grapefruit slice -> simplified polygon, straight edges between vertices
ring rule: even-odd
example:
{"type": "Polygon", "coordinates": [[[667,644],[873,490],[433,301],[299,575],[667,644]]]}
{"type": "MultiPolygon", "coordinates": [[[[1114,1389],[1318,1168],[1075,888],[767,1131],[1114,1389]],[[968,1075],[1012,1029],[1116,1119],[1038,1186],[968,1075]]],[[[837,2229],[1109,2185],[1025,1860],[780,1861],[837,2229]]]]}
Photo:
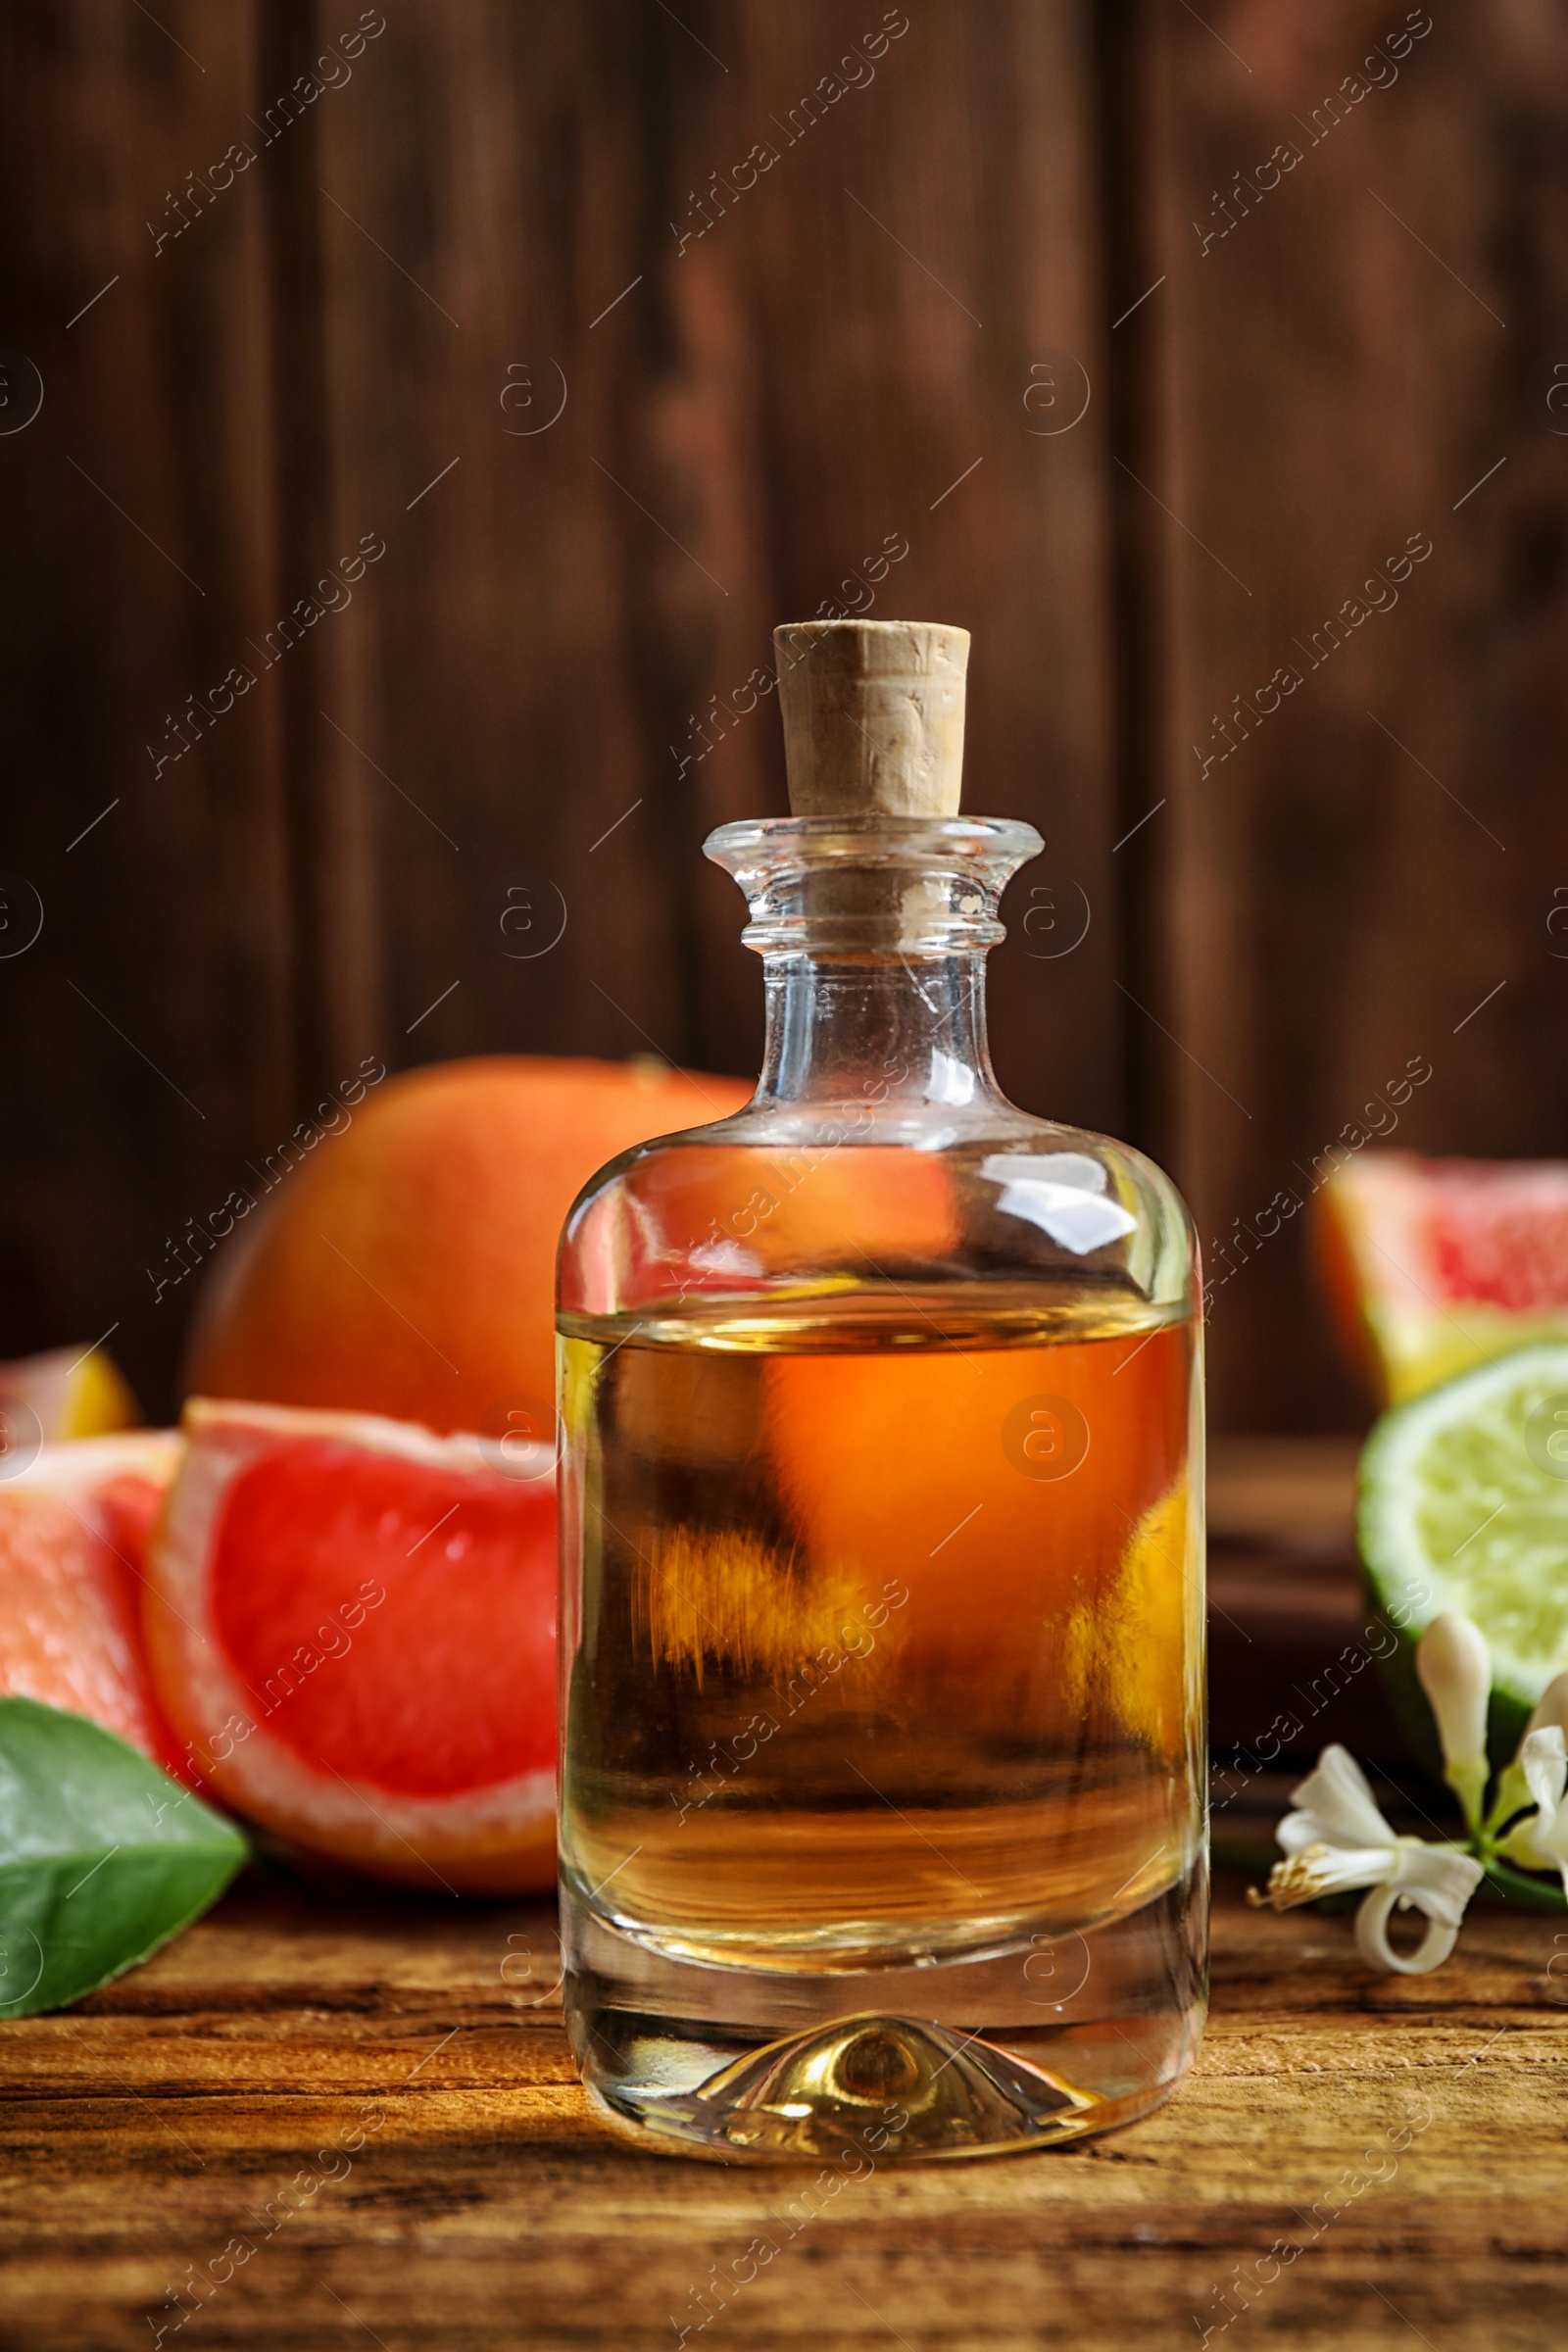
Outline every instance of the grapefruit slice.
{"type": "Polygon", "coordinates": [[[1337,1170],[1322,1187],[1320,1231],[1330,1284],[1344,1334],[1370,1372],[1381,1402],[1401,1403],[1475,1364],[1535,1342],[1568,1338],[1568,1163],[1424,1159],[1404,1152],[1365,1152],[1337,1170]]]}
{"type": "Polygon", "coordinates": [[[131,1428],[139,1418],[134,1398],[120,1372],[101,1347],[60,1348],[0,1363],[0,1476],[8,1459],[16,1467],[42,1442],[91,1437],[131,1428]]]}
{"type": "Polygon", "coordinates": [[[382,1417],[191,1399],[183,1419],[188,1450],[150,1552],[146,1630],[154,1679],[166,1708],[215,1790],[237,1811],[305,1847],[430,1891],[505,1893],[546,1886],[554,1880],[556,1515],[552,1448],[431,1432],[382,1417]]]}
{"type": "Polygon", "coordinates": [[[153,1697],[142,1643],[140,1606],[148,1531],[174,1473],[181,1443],[174,1432],[136,1432],[43,1446],[26,1465],[0,1482],[0,1696],[24,1696],[87,1717],[172,1771],[179,1768],[179,1749],[153,1697]]]}

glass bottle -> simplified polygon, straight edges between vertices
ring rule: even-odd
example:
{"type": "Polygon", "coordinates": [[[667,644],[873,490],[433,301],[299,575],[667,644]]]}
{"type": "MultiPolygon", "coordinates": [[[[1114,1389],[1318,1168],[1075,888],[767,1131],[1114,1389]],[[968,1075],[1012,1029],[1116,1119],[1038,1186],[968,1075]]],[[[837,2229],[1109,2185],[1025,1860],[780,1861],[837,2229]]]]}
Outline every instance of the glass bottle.
{"type": "Polygon", "coordinates": [[[567,2030],[599,2111],[644,2143],[732,2160],[968,2155],[1050,2145],[1130,2121],[1161,2101],[1193,2060],[1202,2025],[1206,1929],[1200,1313],[1193,1228],[1169,1179],[1131,1148],[1020,1112],[997,1089],[984,1037],[984,965],[1004,882],[1044,845],[1028,824],[956,815],[967,633],[924,624],[840,621],[776,632],[793,817],[724,825],[706,846],[746,891],[766,980],[767,1054],[755,1099],[740,1114],[623,1153],[588,1184],[565,1225],[558,1283],[563,1467],[561,1879],[567,2030]]]}

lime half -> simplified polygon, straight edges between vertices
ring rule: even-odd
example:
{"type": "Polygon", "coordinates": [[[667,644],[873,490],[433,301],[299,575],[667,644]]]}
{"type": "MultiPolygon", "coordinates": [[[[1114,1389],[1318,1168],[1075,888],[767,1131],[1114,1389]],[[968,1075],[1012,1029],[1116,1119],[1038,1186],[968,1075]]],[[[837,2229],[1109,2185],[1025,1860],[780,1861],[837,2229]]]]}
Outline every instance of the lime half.
{"type": "Polygon", "coordinates": [[[1494,1669],[1490,1743],[1496,1763],[1511,1756],[1527,1716],[1552,1676],[1568,1666],[1568,1343],[1529,1346],[1465,1373],[1385,1415],[1370,1437],[1361,1464],[1357,1537],[1373,1599],[1401,1637],[1399,1657],[1391,1661],[1402,1714],[1422,1731],[1421,1748],[1434,1753],[1431,1724],[1408,1670],[1413,1644],[1431,1619],[1449,1609],[1472,1617],[1489,1642],[1494,1669]]]}

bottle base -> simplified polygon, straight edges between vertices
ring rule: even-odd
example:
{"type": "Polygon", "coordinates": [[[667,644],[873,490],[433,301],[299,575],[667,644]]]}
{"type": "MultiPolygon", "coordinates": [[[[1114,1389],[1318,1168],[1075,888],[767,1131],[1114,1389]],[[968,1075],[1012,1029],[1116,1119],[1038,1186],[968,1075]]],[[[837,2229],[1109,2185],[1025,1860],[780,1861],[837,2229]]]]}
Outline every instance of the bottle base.
{"type": "Polygon", "coordinates": [[[1031,1936],[972,1958],[827,1977],[708,1967],[665,1954],[590,1909],[563,1886],[566,2026],[592,2106],[608,2125],[647,2149],[730,2163],[830,2162],[858,2171],[874,2161],[971,2158],[1063,2145],[1137,2121],[1168,2098],[1195,2058],[1202,2025],[1201,1896],[1194,1883],[1168,1888],[1134,1913],[1078,1935],[1031,1936]]]}

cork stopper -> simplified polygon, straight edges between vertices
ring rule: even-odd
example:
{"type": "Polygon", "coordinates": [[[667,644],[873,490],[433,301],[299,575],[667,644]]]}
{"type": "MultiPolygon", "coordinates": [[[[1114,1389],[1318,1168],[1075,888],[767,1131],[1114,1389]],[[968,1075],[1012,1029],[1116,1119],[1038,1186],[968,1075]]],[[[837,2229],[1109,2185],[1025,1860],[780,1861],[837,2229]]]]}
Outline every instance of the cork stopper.
{"type": "Polygon", "coordinates": [[[968,632],[958,627],[927,623],[844,619],[788,624],[773,632],[791,808],[797,817],[868,814],[940,817],[956,815],[960,799],[968,632]]]}

